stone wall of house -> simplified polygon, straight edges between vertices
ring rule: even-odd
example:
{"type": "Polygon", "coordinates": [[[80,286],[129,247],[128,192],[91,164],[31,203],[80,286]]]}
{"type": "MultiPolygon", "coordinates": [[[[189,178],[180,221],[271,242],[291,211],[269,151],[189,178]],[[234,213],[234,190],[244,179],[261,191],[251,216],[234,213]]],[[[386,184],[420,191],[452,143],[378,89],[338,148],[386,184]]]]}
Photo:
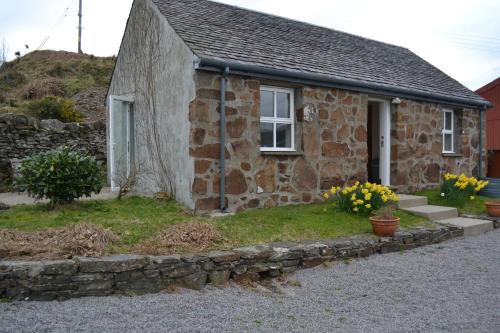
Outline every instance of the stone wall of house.
{"type": "MultiPolygon", "coordinates": [[[[189,155],[189,142],[190,124],[188,118],[189,103],[195,98],[194,73],[195,56],[169,24],[156,5],[151,1],[134,1],[108,92],[109,96],[125,96],[133,100],[134,156],[135,164],[134,175],[135,191],[144,193],[171,192],[177,201],[192,209],[194,208],[190,188],[194,175],[194,164],[189,155]]],[[[127,181],[114,174],[116,184],[127,181]]],[[[111,167],[108,165],[108,175],[111,180],[111,167]]],[[[118,164],[122,161],[113,161],[118,164]]]]}
{"type": "MultiPolygon", "coordinates": [[[[443,154],[443,139],[442,132],[444,119],[443,114],[443,108],[438,105],[422,103],[405,100],[398,106],[393,108],[392,112],[391,151],[391,181],[399,190],[411,192],[419,189],[439,186],[441,175],[446,172],[461,173],[478,176],[479,146],[479,131],[480,116],[478,111],[468,109],[454,110],[456,120],[455,125],[456,154],[443,154]]],[[[486,167],[486,150],[482,153],[485,159],[482,165],[486,167]]],[[[486,134],[483,127],[483,143],[486,139],[486,134]]]]}
{"type": "MultiPolygon", "coordinates": [[[[295,103],[297,111],[296,144],[298,153],[293,155],[265,155],[260,152],[260,82],[251,78],[231,75],[228,79],[226,98],[227,104],[226,184],[225,188],[229,211],[237,211],[249,208],[272,207],[284,204],[313,202],[322,189],[348,181],[361,180],[366,177],[367,151],[367,96],[333,89],[305,87],[295,87],[295,103]],[[301,115],[307,110],[309,120],[303,120],[301,115]]],[[[195,160],[195,177],[192,187],[193,196],[197,210],[210,211],[219,208],[220,174],[219,170],[220,136],[220,76],[206,72],[197,72],[196,77],[197,98],[190,104],[191,138],[190,154],[195,160]]]]}
{"type": "Polygon", "coordinates": [[[106,126],[104,122],[99,122],[87,124],[70,123],[66,124],[56,120],[41,120],[21,115],[8,114],[0,116],[0,192],[9,191],[12,185],[12,172],[10,160],[15,159],[21,159],[34,154],[52,149],[62,145],[68,145],[93,156],[104,163],[106,162],[106,126]]]}
{"type": "MultiPolygon", "coordinates": [[[[343,90],[304,86],[288,86],[295,89],[296,127],[296,154],[269,154],[260,152],[260,84],[287,87],[281,82],[260,81],[250,77],[230,75],[227,84],[226,187],[226,200],[229,211],[237,211],[249,208],[270,207],[289,204],[310,203],[316,200],[321,192],[335,185],[367,179],[368,148],[367,143],[368,95],[343,90]]],[[[475,174],[478,157],[479,112],[474,110],[457,111],[459,126],[459,153],[455,156],[442,156],[442,137],[443,115],[440,106],[404,100],[402,104],[392,109],[392,148],[391,181],[400,191],[410,191],[423,187],[437,186],[441,173],[448,171],[475,174]]],[[[198,71],[196,75],[196,98],[190,105],[189,115],[191,124],[190,154],[195,164],[195,177],[192,187],[193,200],[198,211],[215,211],[219,206],[220,174],[219,170],[220,136],[220,74],[198,71]]]]}

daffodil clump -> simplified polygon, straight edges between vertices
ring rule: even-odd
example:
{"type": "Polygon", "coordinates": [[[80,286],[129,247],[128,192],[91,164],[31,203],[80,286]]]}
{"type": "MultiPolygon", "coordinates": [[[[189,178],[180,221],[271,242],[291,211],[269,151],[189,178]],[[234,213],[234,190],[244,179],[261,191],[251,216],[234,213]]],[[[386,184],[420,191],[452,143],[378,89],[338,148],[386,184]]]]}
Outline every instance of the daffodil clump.
{"type": "Polygon", "coordinates": [[[443,177],[443,182],[441,190],[441,196],[448,199],[456,204],[462,205],[468,200],[474,201],[476,194],[489,184],[489,182],[480,180],[474,177],[468,177],[464,174],[456,175],[457,174],[446,173],[443,177]]]}
{"type": "Polygon", "coordinates": [[[323,197],[327,200],[333,201],[336,206],[345,211],[351,213],[368,215],[372,212],[378,210],[390,202],[397,202],[399,199],[397,195],[387,187],[377,184],[367,182],[363,184],[356,182],[353,186],[347,187],[332,187],[329,191],[324,193],[323,197]]]}

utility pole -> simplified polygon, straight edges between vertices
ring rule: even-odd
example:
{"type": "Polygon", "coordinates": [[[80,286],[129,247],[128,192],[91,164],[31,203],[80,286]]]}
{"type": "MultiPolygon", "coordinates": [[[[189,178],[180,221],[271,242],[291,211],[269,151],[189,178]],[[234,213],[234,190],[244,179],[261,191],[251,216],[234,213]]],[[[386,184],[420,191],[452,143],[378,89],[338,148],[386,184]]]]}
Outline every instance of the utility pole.
{"type": "Polygon", "coordinates": [[[82,4],[83,0],[79,0],[79,15],[78,13],[79,18],[78,37],[78,53],[83,53],[82,50],[81,46],[82,28],[82,4]]]}

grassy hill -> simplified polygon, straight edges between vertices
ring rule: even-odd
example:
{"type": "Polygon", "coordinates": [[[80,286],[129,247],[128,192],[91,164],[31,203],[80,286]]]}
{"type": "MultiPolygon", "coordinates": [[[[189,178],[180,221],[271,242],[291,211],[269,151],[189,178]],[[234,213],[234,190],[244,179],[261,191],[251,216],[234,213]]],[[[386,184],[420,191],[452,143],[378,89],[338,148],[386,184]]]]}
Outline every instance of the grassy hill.
{"type": "Polygon", "coordinates": [[[0,69],[0,113],[26,113],[26,105],[33,101],[40,100],[47,96],[51,96],[72,99],[78,112],[82,113],[86,121],[93,121],[103,119],[105,115],[103,106],[107,88],[111,77],[116,57],[96,57],[91,55],[60,51],[53,51],[35,51],[13,61],[4,64],[0,69]]]}

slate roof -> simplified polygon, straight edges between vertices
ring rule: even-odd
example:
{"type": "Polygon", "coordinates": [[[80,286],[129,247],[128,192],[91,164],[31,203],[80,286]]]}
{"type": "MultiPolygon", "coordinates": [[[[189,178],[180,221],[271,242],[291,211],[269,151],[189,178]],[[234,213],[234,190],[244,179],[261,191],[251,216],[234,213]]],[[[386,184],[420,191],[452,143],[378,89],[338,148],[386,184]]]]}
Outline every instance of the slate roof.
{"type": "Polygon", "coordinates": [[[330,29],[271,15],[206,0],[152,0],[174,29],[196,55],[203,59],[212,59],[236,62],[250,65],[296,73],[318,74],[334,78],[346,79],[361,83],[373,83],[383,88],[398,87],[418,92],[436,94],[446,98],[461,98],[473,104],[487,104],[488,102],[415,54],[408,49],[330,29]]]}

